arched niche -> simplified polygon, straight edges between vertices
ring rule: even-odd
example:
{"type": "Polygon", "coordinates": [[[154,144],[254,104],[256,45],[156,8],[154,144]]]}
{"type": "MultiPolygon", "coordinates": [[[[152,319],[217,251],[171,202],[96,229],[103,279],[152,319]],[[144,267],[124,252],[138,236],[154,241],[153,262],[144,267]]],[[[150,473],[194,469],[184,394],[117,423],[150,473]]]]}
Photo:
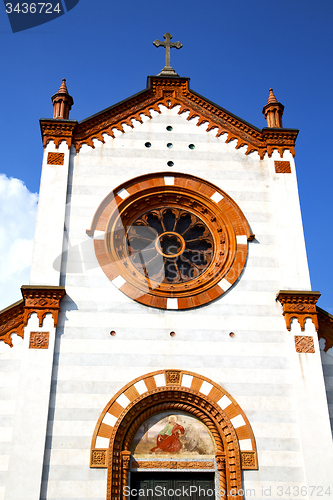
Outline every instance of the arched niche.
{"type": "Polygon", "coordinates": [[[133,455],[133,440],[142,425],[156,415],[187,415],[204,425],[212,437],[214,446],[214,455],[210,460],[196,456],[186,464],[175,456],[171,456],[169,460],[163,459],[163,463],[154,456],[152,460],[144,460],[141,466],[147,469],[173,470],[179,468],[183,470],[211,470],[215,472],[220,490],[218,496],[223,499],[230,495],[238,499],[242,498],[242,484],[241,469],[258,469],[256,447],[253,432],[246,416],[235,400],[220,386],[207,378],[192,372],[177,370],[161,370],[137,378],[128,384],[115,395],[104,409],[96,425],[92,440],[90,467],[102,467],[108,469],[107,489],[107,500],[127,498],[123,495],[124,489],[129,484],[129,471],[140,469],[140,463],[133,455]]]}

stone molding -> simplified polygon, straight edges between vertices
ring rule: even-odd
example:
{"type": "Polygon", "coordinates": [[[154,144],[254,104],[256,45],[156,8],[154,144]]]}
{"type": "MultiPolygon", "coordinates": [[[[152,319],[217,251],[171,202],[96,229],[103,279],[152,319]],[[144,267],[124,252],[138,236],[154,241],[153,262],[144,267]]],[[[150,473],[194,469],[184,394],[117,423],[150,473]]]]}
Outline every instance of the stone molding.
{"type": "Polygon", "coordinates": [[[11,336],[14,332],[22,338],[24,337],[24,327],[26,326],[31,314],[36,313],[39,320],[39,327],[42,327],[46,314],[51,313],[54,321],[54,327],[57,327],[58,316],[60,309],[60,302],[65,294],[65,288],[53,286],[41,286],[27,285],[21,287],[21,292],[23,296],[23,300],[17,302],[0,312],[0,339],[13,348],[11,336]]]}
{"type": "Polygon", "coordinates": [[[305,322],[307,318],[310,318],[315,326],[315,327],[318,332],[318,321],[316,304],[321,294],[315,291],[300,291],[282,290],[277,294],[277,299],[281,304],[283,308],[283,313],[288,331],[291,331],[291,323],[293,318],[297,319],[303,332],[305,329],[305,322]]]}
{"type": "Polygon", "coordinates": [[[108,467],[108,492],[107,499],[120,498],[120,484],[127,484],[128,469],[122,465],[121,457],[124,451],[129,451],[131,442],[137,430],[143,422],[153,414],[165,411],[184,411],[200,419],[209,429],[213,437],[217,451],[215,457],[221,491],[221,498],[224,500],[223,492],[234,487],[237,491],[241,486],[241,466],[242,454],[247,451],[256,457],[250,462],[244,458],[244,468],[251,469],[258,469],[256,446],[252,429],[244,412],[233,398],[220,386],[203,376],[184,370],[162,370],[155,372],[149,373],[130,382],[114,396],[104,409],[96,425],[92,440],[91,457],[90,467],[108,467]],[[166,372],[176,372],[180,373],[180,382],[169,386],[166,372]],[[110,444],[108,448],[96,448],[96,437],[106,438],[110,444]],[[113,427],[108,424],[110,415],[117,418],[113,427]],[[127,406],[123,407],[118,401],[128,400],[127,406]],[[240,452],[239,446],[248,446],[248,450],[240,452]],[[161,385],[163,378],[165,385],[161,385]],[[186,382],[186,386],[180,385],[186,382]],[[223,410],[220,405],[225,406],[223,410]],[[236,421],[232,420],[237,417],[236,421]]]}
{"type": "Polygon", "coordinates": [[[131,465],[131,469],[135,470],[140,469],[170,469],[174,470],[199,469],[214,469],[214,461],[180,461],[156,461],[140,460],[132,459],[131,465]]]}
{"type": "MultiPolygon", "coordinates": [[[[124,498],[121,492],[122,486],[128,485],[128,472],[127,468],[122,467],[119,458],[122,454],[122,450],[128,450],[135,433],[144,420],[156,413],[167,411],[184,411],[197,417],[210,429],[217,449],[221,451],[225,450],[227,463],[226,472],[228,479],[228,488],[240,492],[242,488],[241,467],[238,443],[235,431],[232,426],[217,409],[215,403],[208,402],[205,396],[199,396],[189,389],[175,387],[170,395],[170,388],[161,387],[153,391],[147,396],[143,395],[127,409],[115,425],[110,441],[109,454],[107,500],[117,497],[124,498]]],[[[239,500],[242,496],[237,494],[235,498],[239,500]]]]}
{"type": "Polygon", "coordinates": [[[275,148],[283,156],[284,151],[288,150],[295,156],[294,148],[298,130],[294,129],[270,128],[259,129],[189,89],[189,78],[149,76],[146,89],[127,99],[78,123],[73,120],[41,120],[41,124],[44,148],[50,140],[54,140],[57,149],[61,140],[65,140],[70,148],[71,139],[78,153],[83,143],[94,148],[94,138],[105,143],[103,133],[115,138],[113,129],[124,132],[123,124],[133,128],[132,119],[142,123],[141,113],[152,119],[151,109],[161,114],[159,106],[163,105],[170,109],[176,106],[180,106],[178,114],[189,112],[187,120],[198,117],[197,126],[207,122],[207,132],[216,128],[216,137],[227,134],[226,144],[236,139],[236,149],[246,146],[246,155],[256,151],[262,160],[267,153],[270,158],[275,148]]]}

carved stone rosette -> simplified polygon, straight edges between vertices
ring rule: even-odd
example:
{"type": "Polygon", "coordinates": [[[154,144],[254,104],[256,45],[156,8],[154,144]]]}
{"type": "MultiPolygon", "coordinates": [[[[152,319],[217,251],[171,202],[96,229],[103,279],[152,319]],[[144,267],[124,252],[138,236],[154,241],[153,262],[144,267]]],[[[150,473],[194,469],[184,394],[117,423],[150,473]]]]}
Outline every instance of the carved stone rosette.
{"type": "Polygon", "coordinates": [[[22,286],[21,290],[24,300],[23,323],[25,327],[31,315],[36,312],[39,320],[39,326],[42,327],[44,318],[45,318],[46,314],[51,313],[54,321],[54,326],[57,327],[58,316],[60,309],[60,302],[65,294],[65,287],[41,286],[28,285],[30,286],[22,286]]]}
{"type": "Polygon", "coordinates": [[[181,381],[181,371],[175,370],[166,370],[165,373],[166,384],[169,385],[179,385],[181,381]]]}
{"type": "Polygon", "coordinates": [[[316,304],[320,296],[320,292],[306,291],[280,291],[276,299],[283,305],[283,315],[285,319],[287,328],[290,332],[292,319],[295,318],[299,321],[302,331],[305,331],[305,322],[307,318],[310,318],[314,324],[317,331],[318,329],[318,321],[316,304]]]}
{"type": "Polygon", "coordinates": [[[34,349],[48,349],[49,343],[49,332],[31,332],[30,335],[29,344],[29,348],[34,349]]]}

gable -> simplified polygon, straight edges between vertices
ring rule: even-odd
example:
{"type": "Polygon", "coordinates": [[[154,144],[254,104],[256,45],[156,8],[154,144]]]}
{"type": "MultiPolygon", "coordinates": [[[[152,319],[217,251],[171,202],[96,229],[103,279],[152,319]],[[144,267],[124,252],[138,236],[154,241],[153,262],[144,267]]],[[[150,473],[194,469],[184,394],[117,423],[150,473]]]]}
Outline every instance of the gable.
{"type": "Polygon", "coordinates": [[[269,158],[276,148],[282,158],[284,150],[289,150],[294,157],[294,148],[298,131],[294,129],[276,128],[265,128],[261,130],[243,120],[191,90],[189,86],[189,79],[176,77],[148,77],[148,84],[145,90],[109,108],[80,122],[74,120],[42,119],[41,126],[44,147],[53,139],[57,148],[64,139],[69,147],[73,144],[78,153],[83,143],[94,148],[94,139],[105,142],[104,133],[114,138],[116,131],[124,132],[124,125],[133,128],[133,119],[143,124],[143,115],[150,119],[154,116],[152,112],[161,113],[160,106],[162,105],[170,109],[178,106],[178,114],[187,113],[186,119],[190,120],[197,117],[197,126],[207,123],[206,132],[214,131],[216,137],[227,134],[226,143],[237,139],[236,150],[244,146],[245,156],[256,151],[262,160],[267,152],[269,158]]]}

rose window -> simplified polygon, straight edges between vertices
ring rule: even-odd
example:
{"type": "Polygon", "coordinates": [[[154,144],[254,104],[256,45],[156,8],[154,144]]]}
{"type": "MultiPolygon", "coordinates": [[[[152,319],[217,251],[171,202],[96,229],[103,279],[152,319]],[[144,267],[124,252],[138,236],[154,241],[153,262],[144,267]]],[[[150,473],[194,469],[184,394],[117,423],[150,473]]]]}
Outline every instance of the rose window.
{"type": "Polygon", "coordinates": [[[184,209],[165,207],[167,208],[148,211],[135,220],[133,225],[127,229],[127,243],[130,260],[136,269],[148,278],[163,283],[183,283],[196,278],[208,267],[212,259],[214,248],[213,236],[203,221],[196,215],[184,209]]]}
{"type": "Polygon", "coordinates": [[[251,236],[250,229],[245,218],[237,204],[224,192],[212,184],[196,177],[178,173],[162,173],[143,176],[126,182],[114,190],[102,201],[95,214],[91,227],[87,232],[89,236],[93,236],[96,256],[104,272],[116,287],[129,297],[142,304],[163,309],[185,309],[199,306],[211,302],[223,294],[237,281],[246,263],[247,251],[247,241],[251,236]]]}

